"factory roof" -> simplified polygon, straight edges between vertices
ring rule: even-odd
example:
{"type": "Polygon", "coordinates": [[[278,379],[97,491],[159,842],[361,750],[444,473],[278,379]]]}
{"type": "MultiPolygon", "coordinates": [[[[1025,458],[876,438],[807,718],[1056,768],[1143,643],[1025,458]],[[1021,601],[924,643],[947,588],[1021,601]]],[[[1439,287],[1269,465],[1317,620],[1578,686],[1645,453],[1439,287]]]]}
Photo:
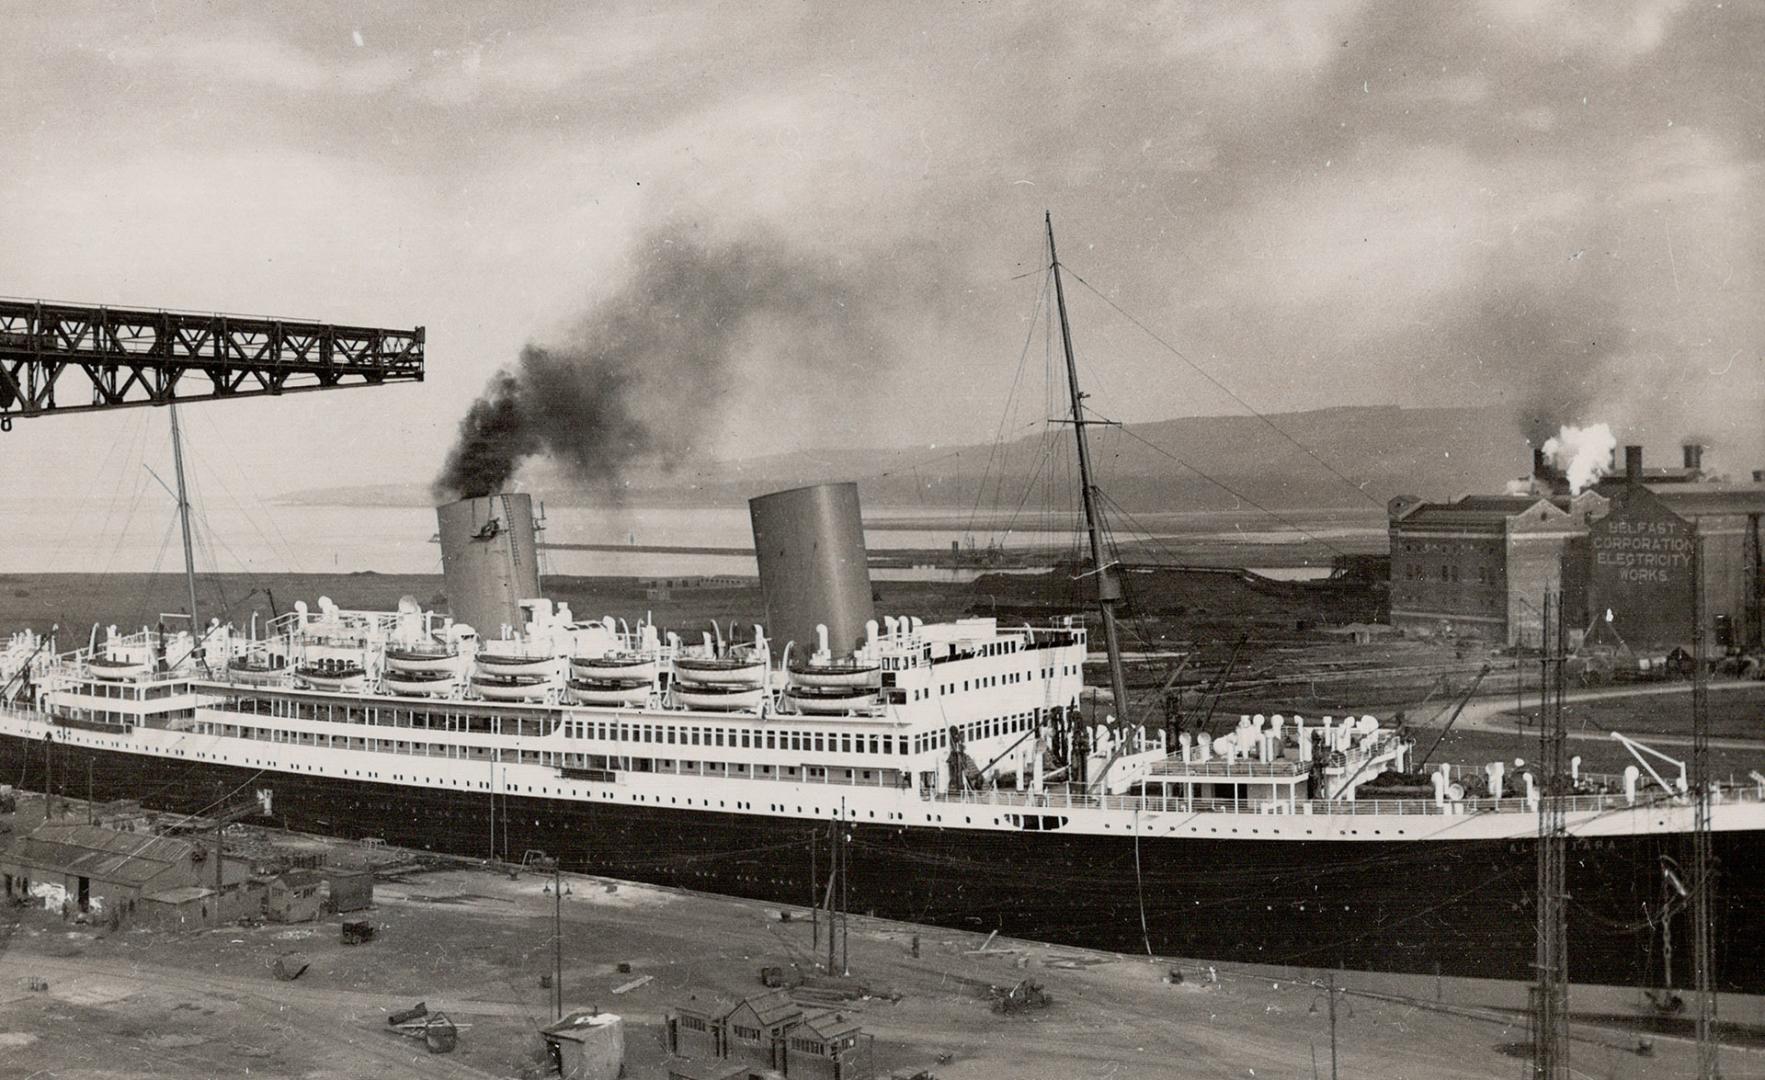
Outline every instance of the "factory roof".
{"type": "Polygon", "coordinates": [[[745,998],[729,1013],[732,1015],[744,1006],[750,1009],[762,1027],[770,1027],[793,1017],[801,1015],[802,1009],[791,998],[788,992],[781,989],[745,998]]]}
{"type": "Polygon", "coordinates": [[[198,847],[189,842],[150,835],[121,832],[92,825],[68,823],[46,823],[16,841],[10,852],[11,858],[25,864],[112,882],[141,885],[174,866],[192,862],[198,847]]]}
{"type": "Polygon", "coordinates": [[[860,1032],[863,1027],[845,1014],[829,1010],[805,1015],[798,1031],[806,1031],[824,1042],[831,1042],[841,1037],[860,1032]]]}
{"type": "Polygon", "coordinates": [[[1757,514],[1765,512],[1765,483],[1715,483],[1654,485],[1646,483],[1642,486],[1670,509],[1681,516],[1732,514],[1757,514]]]}
{"type": "Polygon", "coordinates": [[[1470,495],[1449,503],[1416,503],[1394,514],[1394,519],[1406,525],[1499,526],[1541,507],[1541,517],[1564,516],[1567,510],[1554,500],[1539,495],[1470,495]]]}

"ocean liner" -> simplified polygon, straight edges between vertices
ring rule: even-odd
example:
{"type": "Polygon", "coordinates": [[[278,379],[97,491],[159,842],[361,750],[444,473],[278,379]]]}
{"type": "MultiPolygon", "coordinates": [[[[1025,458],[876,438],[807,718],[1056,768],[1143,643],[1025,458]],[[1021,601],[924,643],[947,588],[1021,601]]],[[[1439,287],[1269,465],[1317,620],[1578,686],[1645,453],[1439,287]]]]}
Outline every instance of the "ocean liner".
{"type": "MultiPolygon", "coordinates": [[[[1411,741],[1373,716],[1252,715],[1218,738],[1176,736],[1084,712],[1085,700],[1126,702],[1114,624],[1115,583],[1096,531],[1082,399],[1068,370],[1111,694],[1085,692],[1091,632],[1083,617],[1032,627],[973,617],[940,624],[874,611],[854,485],[826,484],[759,497],[751,505],[768,625],[680,635],[643,620],[585,619],[540,597],[527,495],[466,498],[438,510],[450,615],[407,601],[391,612],[346,611],[324,598],[259,626],[95,631],[78,649],[23,631],[0,649],[0,779],[192,814],[254,794],[280,825],[462,855],[514,859],[540,848],[573,870],[797,905],[816,902],[830,825],[844,841],[849,908],[881,916],[1111,950],[1222,961],[1531,979],[1535,953],[1533,895],[1540,800],[1555,800],[1569,831],[1570,976],[1576,983],[1659,987],[1666,979],[1661,940],[1692,940],[1679,863],[1695,823],[1684,775],[1633,766],[1620,776],[1575,775],[1572,790],[1545,792],[1531,774],[1439,766],[1428,797],[1386,798],[1376,778],[1411,767],[1411,741]]],[[[1716,787],[1708,821],[1721,882],[1715,908],[1717,988],[1751,995],[1765,990],[1765,780],[1716,787]]]]}

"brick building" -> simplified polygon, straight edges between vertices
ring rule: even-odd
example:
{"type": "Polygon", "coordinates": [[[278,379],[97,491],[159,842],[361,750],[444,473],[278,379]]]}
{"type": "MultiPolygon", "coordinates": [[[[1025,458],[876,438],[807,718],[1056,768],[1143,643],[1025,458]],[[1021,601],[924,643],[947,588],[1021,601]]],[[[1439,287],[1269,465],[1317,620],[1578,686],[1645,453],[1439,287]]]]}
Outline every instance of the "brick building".
{"type": "Polygon", "coordinates": [[[1391,567],[1391,625],[1403,629],[1478,637],[1499,645],[1539,644],[1542,597],[1560,593],[1574,623],[1579,623],[1586,609],[1586,549],[1589,524],[1604,514],[1609,501],[1591,490],[1575,497],[1535,495],[1467,496],[1451,503],[1431,503],[1402,495],[1389,503],[1391,567]]]}
{"type": "Polygon", "coordinates": [[[1712,646],[1750,649],[1765,644],[1765,564],[1762,560],[1761,517],[1765,515],[1765,473],[1754,473],[1752,484],[1712,480],[1702,467],[1702,447],[1687,445],[1682,466],[1645,468],[1641,447],[1626,447],[1623,471],[1606,476],[1589,489],[1571,496],[1565,478],[1536,454],[1532,490],[1527,494],[1475,495],[1440,504],[1400,495],[1388,505],[1391,560],[1391,624],[1399,629],[1477,637],[1498,645],[1540,645],[1542,597],[1558,594],[1574,641],[1584,629],[1608,630],[1631,647],[1651,649],[1689,644],[1691,634],[1689,553],[1696,535],[1705,551],[1703,569],[1712,646]]]}

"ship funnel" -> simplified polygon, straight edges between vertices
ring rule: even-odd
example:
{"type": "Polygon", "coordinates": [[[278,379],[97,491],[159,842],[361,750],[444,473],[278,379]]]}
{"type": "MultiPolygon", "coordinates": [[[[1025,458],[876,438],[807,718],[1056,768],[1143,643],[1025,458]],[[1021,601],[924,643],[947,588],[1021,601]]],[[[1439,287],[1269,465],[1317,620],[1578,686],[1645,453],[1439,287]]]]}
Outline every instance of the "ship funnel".
{"type": "Polygon", "coordinates": [[[749,500],[753,535],[771,640],[807,646],[818,640],[817,626],[826,625],[831,653],[837,657],[853,654],[866,641],[866,624],[875,618],[857,489],[854,483],[827,483],[769,494],[749,500]]]}
{"type": "Polygon", "coordinates": [[[523,620],[521,601],[540,597],[532,500],[528,494],[498,494],[455,501],[437,508],[445,588],[454,621],[472,626],[483,640],[498,637],[504,625],[521,631],[523,620]]]}

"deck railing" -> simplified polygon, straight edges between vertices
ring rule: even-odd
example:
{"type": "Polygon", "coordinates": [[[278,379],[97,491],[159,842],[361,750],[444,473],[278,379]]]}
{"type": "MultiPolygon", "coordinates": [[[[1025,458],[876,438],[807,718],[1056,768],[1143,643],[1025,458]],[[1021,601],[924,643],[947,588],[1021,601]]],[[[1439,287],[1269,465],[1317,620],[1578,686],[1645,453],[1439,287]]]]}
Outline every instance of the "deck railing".
{"type": "MultiPolygon", "coordinates": [[[[1038,795],[1014,791],[990,791],[930,794],[926,801],[1046,809],[1089,809],[1152,813],[1227,813],[1288,816],[1455,815],[1467,816],[1486,813],[1537,813],[1536,805],[1525,797],[1469,799],[1442,804],[1428,798],[1332,800],[1234,799],[1075,794],[1068,791],[1053,791],[1038,795]]],[[[1659,791],[1639,792],[1634,804],[1620,793],[1559,796],[1568,814],[1598,813],[1686,801],[1681,796],[1670,799],[1659,791]]],[[[1765,802],[1765,785],[1725,785],[1718,789],[1716,802],[1765,802]]]]}

